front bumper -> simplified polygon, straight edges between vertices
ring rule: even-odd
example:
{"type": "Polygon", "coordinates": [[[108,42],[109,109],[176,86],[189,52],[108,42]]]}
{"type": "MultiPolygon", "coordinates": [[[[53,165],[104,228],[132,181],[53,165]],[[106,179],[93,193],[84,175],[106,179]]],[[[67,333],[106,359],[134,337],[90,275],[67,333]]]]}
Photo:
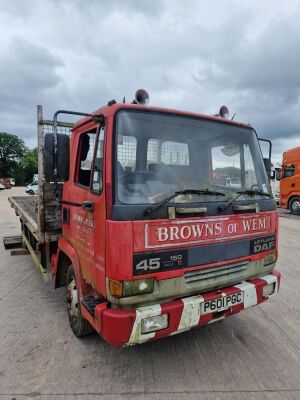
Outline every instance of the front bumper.
{"type": "Polygon", "coordinates": [[[279,271],[273,270],[270,274],[262,277],[249,280],[236,285],[213,291],[180,299],[165,303],[142,307],[131,310],[107,309],[103,311],[101,317],[102,335],[105,340],[111,344],[119,346],[139,344],[150,340],[154,340],[186,331],[196,327],[205,325],[219,320],[261,303],[268,299],[269,296],[263,296],[263,288],[269,284],[275,283],[275,290],[271,297],[279,291],[280,275],[279,271]],[[231,306],[224,310],[217,312],[213,312],[206,314],[201,314],[201,303],[226,296],[239,293],[243,291],[244,297],[243,303],[231,306]],[[167,314],[169,323],[167,328],[146,334],[142,334],[142,320],[146,318],[157,316],[167,314]]]}

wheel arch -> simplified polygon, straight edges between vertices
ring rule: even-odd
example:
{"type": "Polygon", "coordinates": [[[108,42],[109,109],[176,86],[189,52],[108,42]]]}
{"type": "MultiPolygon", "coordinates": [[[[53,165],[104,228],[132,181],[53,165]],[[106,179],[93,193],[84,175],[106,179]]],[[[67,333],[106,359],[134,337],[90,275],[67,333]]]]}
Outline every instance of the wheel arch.
{"type": "Polygon", "coordinates": [[[64,238],[60,238],[58,244],[58,249],[59,247],[58,253],[57,266],[55,276],[55,288],[60,288],[58,287],[66,286],[67,274],[68,267],[72,264],[75,272],[76,280],[79,284],[79,294],[81,299],[87,291],[87,286],[82,276],[79,259],[77,254],[73,246],[64,238]]]}
{"type": "Polygon", "coordinates": [[[55,278],[55,289],[66,286],[67,274],[68,267],[72,264],[72,263],[71,259],[67,256],[65,252],[61,250],[59,250],[58,256],[56,273],[55,278]]]}

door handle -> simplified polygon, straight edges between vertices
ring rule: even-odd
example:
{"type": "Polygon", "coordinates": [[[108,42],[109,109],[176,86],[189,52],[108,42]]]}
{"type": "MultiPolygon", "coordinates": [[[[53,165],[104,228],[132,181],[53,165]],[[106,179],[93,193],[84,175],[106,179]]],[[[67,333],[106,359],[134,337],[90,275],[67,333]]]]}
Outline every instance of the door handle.
{"type": "Polygon", "coordinates": [[[296,185],[297,184],[293,183],[292,182],[291,187],[295,187],[296,185]]]}
{"type": "Polygon", "coordinates": [[[94,202],[89,200],[85,201],[82,204],[82,208],[83,208],[88,211],[93,212],[94,210],[94,202]]]}

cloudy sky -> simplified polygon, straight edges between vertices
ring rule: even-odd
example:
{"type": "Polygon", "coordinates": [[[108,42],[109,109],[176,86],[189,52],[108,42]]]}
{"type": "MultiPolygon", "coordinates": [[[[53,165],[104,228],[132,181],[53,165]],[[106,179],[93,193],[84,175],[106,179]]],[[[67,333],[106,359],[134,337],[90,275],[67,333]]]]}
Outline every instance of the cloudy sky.
{"type": "Polygon", "coordinates": [[[280,160],[282,152],[300,143],[300,0],[279,1],[273,0],[217,0],[42,0],[0,0],[0,130],[20,135],[29,147],[36,146],[36,104],[43,104],[45,118],[50,118],[56,109],[66,108],[86,112],[90,112],[106,103],[111,98],[121,101],[124,95],[131,101],[136,89],[142,87],[149,91],[151,104],[211,114],[217,112],[221,104],[226,104],[238,120],[251,123],[262,137],[273,139],[274,146],[274,158],[280,160]]]}

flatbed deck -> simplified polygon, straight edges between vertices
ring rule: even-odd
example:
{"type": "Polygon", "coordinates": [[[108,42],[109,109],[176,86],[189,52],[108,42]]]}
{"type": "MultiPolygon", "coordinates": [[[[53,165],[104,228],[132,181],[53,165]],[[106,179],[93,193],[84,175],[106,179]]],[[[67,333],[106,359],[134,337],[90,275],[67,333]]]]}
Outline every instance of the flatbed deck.
{"type": "Polygon", "coordinates": [[[41,263],[41,252],[37,251],[37,245],[39,242],[38,213],[38,196],[28,196],[17,196],[9,197],[8,200],[11,205],[14,209],[16,213],[19,217],[22,225],[21,231],[22,239],[31,255],[37,269],[42,275],[45,280],[49,279],[48,278],[47,268],[43,267],[41,263]]]}
{"type": "MultiPolygon", "coordinates": [[[[52,256],[57,253],[58,242],[62,234],[62,205],[59,199],[62,198],[63,185],[61,182],[57,188],[54,182],[45,182],[44,165],[44,140],[45,134],[54,134],[54,120],[44,120],[42,106],[37,106],[37,126],[38,148],[38,195],[31,196],[25,194],[22,196],[12,196],[8,199],[12,207],[15,211],[21,222],[21,237],[32,257],[37,268],[45,280],[51,277],[51,267],[52,256]]],[[[61,121],[56,121],[55,125],[59,134],[70,135],[74,124],[61,121]]]]}
{"type": "Polygon", "coordinates": [[[33,235],[38,239],[38,213],[37,206],[38,196],[32,196],[26,195],[28,196],[15,196],[8,199],[11,205],[15,210],[16,213],[21,219],[28,227],[33,235]]]}

